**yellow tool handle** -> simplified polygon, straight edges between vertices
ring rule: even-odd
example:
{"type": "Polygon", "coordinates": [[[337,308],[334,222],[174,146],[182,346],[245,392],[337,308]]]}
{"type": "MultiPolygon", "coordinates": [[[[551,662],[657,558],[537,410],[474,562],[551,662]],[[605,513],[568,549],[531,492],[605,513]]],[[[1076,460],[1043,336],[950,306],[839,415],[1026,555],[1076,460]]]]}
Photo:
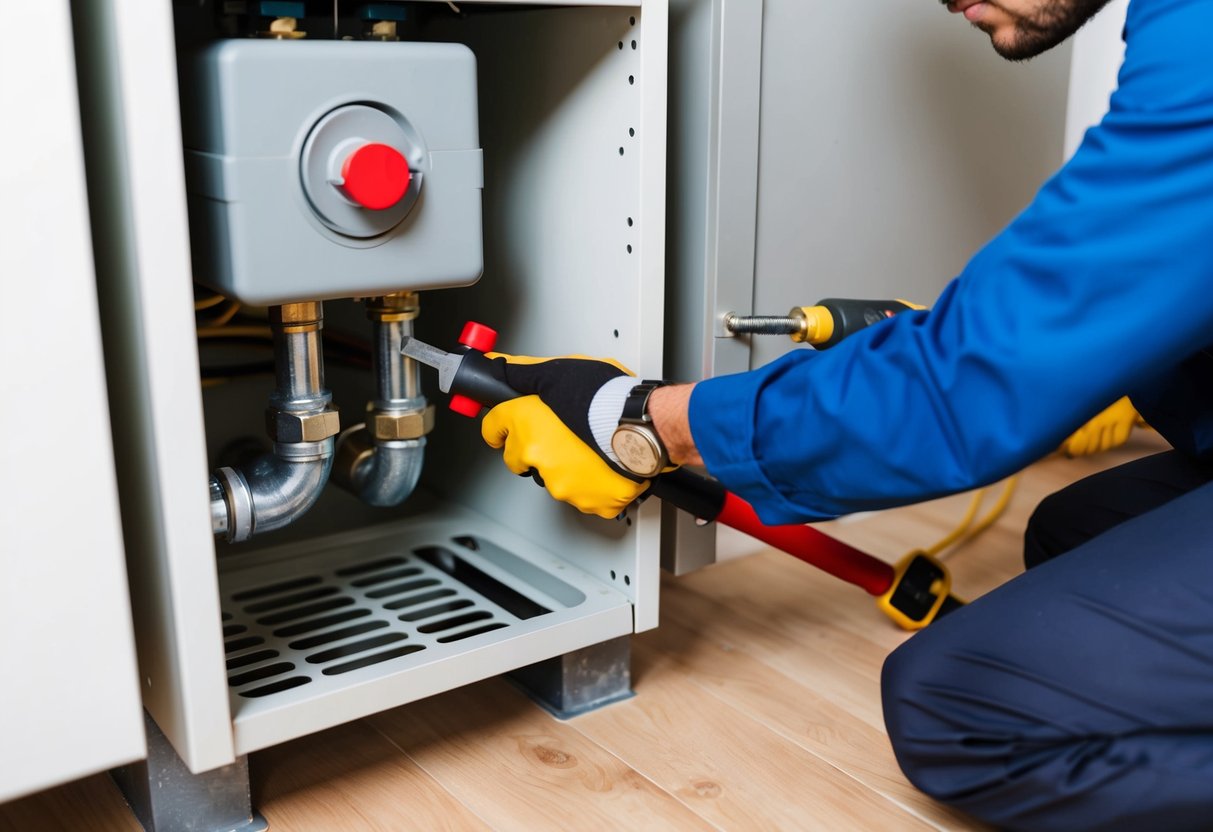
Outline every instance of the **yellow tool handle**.
{"type": "Polygon", "coordinates": [[[822,300],[812,307],[793,307],[788,316],[801,322],[801,328],[790,336],[794,341],[813,344],[819,349],[829,348],[855,332],[906,311],[926,308],[903,300],[874,300],[829,298],[822,300]]]}

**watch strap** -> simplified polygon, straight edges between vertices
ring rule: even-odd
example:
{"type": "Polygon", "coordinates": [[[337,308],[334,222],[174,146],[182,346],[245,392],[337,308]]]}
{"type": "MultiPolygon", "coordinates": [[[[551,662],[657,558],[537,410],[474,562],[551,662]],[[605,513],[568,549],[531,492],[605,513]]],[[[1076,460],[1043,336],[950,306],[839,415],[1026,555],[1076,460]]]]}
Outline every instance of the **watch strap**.
{"type": "Polygon", "coordinates": [[[624,402],[623,408],[619,419],[620,423],[647,424],[652,422],[647,410],[649,398],[654,390],[670,383],[662,380],[643,380],[635,385],[624,402]]]}

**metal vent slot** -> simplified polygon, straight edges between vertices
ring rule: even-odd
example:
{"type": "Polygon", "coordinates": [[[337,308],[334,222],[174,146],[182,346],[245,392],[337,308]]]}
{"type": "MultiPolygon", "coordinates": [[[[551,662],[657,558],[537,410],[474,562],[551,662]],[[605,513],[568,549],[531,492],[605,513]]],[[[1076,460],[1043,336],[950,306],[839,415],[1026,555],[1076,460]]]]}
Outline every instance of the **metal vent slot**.
{"type": "Polygon", "coordinates": [[[386,581],[415,576],[421,574],[421,570],[415,567],[408,567],[352,581],[351,586],[360,588],[386,582],[386,581]]]}
{"type": "Polygon", "coordinates": [[[403,614],[397,617],[402,621],[406,621],[411,622],[420,621],[443,613],[457,611],[474,605],[473,601],[464,599],[460,599],[446,603],[432,606],[409,613],[403,614]]]}
{"type": "Polygon", "coordinates": [[[225,653],[231,653],[259,645],[264,643],[264,638],[257,636],[249,636],[242,638],[236,639],[225,642],[225,653]]]}
{"type": "Polygon", "coordinates": [[[242,625],[228,625],[223,628],[223,637],[226,638],[243,633],[247,631],[247,627],[242,625]]]}
{"type": "Polygon", "coordinates": [[[274,630],[273,635],[277,637],[287,638],[312,632],[331,626],[367,616],[371,614],[370,610],[362,609],[355,609],[274,630]]]}
{"type": "Polygon", "coordinates": [[[432,578],[425,578],[378,589],[367,592],[366,594],[368,598],[379,599],[420,589],[439,585],[439,581],[432,578]]]}
{"type": "Polygon", "coordinates": [[[304,676],[297,676],[286,679],[261,687],[245,691],[240,691],[239,696],[247,698],[257,698],[270,695],[292,689],[308,683],[312,681],[310,677],[304,676]]]}
{"type": "Polygon", "coordinates": [[[239,687],[285,673],[295,669],[295,665],[290,662],[282,662],[264,666],[229,678],[229,686],[234,687],[239,687]]]}
{"type": "Polygon", "coordinates": [[[280,655],[277,650],[267,649],[230,658],[226,660],[226,666],[229,671],[234,670],[264,661],[268,659],[275,658],[280,655]]]}
{"type": "Polygon", "coordinates": [[[319,587],[308,591],[280,597],[269,600],[247,605],[244,610],[251,614],[266,612],[287,607],[336,594],[340,590],[335,587],[319,587]]]}
{"type": "Polygon", "coordinates": [[[451,589],[440,589],[389,602],[383,605],[385,609],[392,610],[396,610],[438,599],[452,596],[456,594],[455,590],[451,589]]]}
{"type": "Polygon", "coordinates": [[[423,547],[416,550],[416,554],[427,563],[442,571],[520,619],[526,620],[552,611],[546,608],[482,571],[451,551],[441,547],[423,547]]]}
{"type": "Polygon", "coordinates": [[[390,626],[387,621],[375,620],[360,624],[319,634],[311,637],[290,642],[289,647],[293,650],[307,650],[336,641],[360,635],[379,629],[390,626]]]}
{"type": "Polygon", "coordinates": [[[356,670],[376,664],[405,656],[426,649],[420,645],[408,645],[388,651],[359,659],[354,661],[326,668],[321,671],[325,675],[332,676],[356,670]]]}
{"type": "Polygon", "coordinates": [[[418,632],[428,634],[445,631],[466,624],[492,618],[492,614],[485,611],[475,611],[418,627],[418,632]]]}
{"type": "Polygon", "coordinates": [[[509,625],[501,622],[494,622],[479,627],[457,633],[444,636],[437,639],[438,642],[444,644],[456,642],[479,635],[501,629],[509,625]]]}
{"type": "Polygon", "coordinates": [[[271,615],[258,618],[257,623],[269,626],[294,621],[354,604],[354,599],[347,597],[340,597],[326,601],[295,608],[271,615]]]}
{"type": "Polygon", "coordinates": [[[404,564],[406,562],[404,558],[400,557],[389,557],[337,570],[334,574],[340,577],[350,577],[364,574],[393,566],[404,564]]]}
{"type": "Polygon", "coordinates": [[[407,635],[402,633],[389,633],[327,650],[307,657],[307,661],[312,664],[323,664],[341,658],[348,657],[407,639],[407,635]]]}
{"type": "Polygon", "coordinates": [[[322,582],[321,577],[312,576],[278,583],[236,593],[232,597],[233,601],[241,602],[252,600],[317,584],[322,582]]]}

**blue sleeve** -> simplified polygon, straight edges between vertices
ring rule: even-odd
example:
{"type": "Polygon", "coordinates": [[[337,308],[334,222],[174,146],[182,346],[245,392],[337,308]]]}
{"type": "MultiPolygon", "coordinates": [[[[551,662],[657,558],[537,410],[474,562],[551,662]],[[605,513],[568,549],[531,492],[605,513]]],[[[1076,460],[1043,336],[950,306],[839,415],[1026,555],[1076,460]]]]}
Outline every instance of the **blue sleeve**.
{"type": "Polygon", "coordinates": [[[1129,391],[1144,389],[1213,342],[1213,2],[1207,0],[1133,0],[1126,28],[1127,55],[1109,114],[1025,211],[973,258],[929,311],[909,312],[860,332],[829,351],[798,350],[756,371],[700,382],[689,406],[691,431],[710,473],[754,505],[765,522],[803,522],[923,500],[997,481],[1052,451],[1087,418],[1129,391]]]}

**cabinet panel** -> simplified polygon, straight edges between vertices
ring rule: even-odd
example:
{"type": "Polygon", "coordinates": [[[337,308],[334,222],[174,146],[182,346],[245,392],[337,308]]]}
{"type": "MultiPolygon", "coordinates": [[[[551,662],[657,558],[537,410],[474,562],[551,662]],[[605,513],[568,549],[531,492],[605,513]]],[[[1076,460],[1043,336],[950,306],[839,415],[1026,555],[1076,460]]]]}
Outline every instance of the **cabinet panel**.
{"type": "Polygon", "coordinates": [[[0,801],[135,760],[145,752],[97,309],[68,2],[7,5],[0,17],[0,76],[4,81],[6,121],[3,149],[8,162],[0,174],[0,273],[3,277],[4,303],[0,305],[0,354],[5,355],[0,430],[0,468],[6,475],[0,490],[0,683],[0,801]]]}

